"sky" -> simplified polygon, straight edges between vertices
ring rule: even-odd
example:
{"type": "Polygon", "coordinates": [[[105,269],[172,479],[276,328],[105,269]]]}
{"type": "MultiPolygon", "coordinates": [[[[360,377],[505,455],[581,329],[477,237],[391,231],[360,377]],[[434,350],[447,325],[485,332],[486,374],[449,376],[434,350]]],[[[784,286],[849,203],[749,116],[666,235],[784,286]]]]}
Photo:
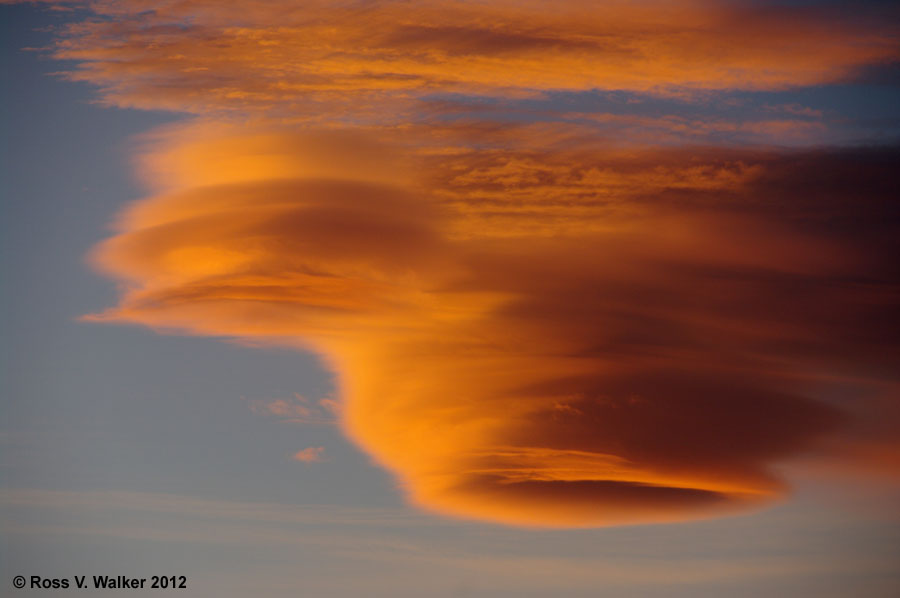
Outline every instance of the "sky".
{"type": "MultiPolygon", "coordinates": [[[[8,589],[14,576],[185,575],[190,596],[687,596],[886,597],[900,593],[900,395],[898,335],[900,12],[891,2],[467,0],[315,1],[98,0],[85,2],[0,2],[3,48],[2,197],[2,580],[8,589]]],[[[87,597],[111,591],[69,589],[87,597]]]]}

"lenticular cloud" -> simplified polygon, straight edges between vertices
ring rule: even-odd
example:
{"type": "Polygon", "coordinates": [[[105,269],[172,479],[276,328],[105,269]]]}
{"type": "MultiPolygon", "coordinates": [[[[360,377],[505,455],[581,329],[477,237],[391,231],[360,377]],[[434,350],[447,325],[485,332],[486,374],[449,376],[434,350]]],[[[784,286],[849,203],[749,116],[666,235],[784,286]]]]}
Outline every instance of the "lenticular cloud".
{"type": "Polygon", "coordinates": [[[825,126],[797,108],[757,123],[599,113],[559,105],[535,109],[527,103],[550,92],[604,89],[684,102],[733,89],[772,90],[834,82],[893,54],[889,22],[867,17],[844,23],[825,11],[794,7],[756,9],[746,3],[608,3],[594,11],[577,2],[426,2],[413,13],[406,4],[154,2],[93,3],[96,18],[68,28],[56,49],[58,57],[79,61],[71,77],[95,83],[110,105],[191,112],[199,118],[146,135],[137,163],[149,193],[117,216],[115,234],[92,251],[91,262],[123,286],[119,304],[87,319],[134,323],[181,333],[247,338],[317,351],[337,373],[345,434],[394,475],[412,503],[445,514],[519,525],[572,527],[693,519],[753,508],[784,496],[787,487],[773,467],[796,455],[848,455],[897,454],[896,441],[873,421],[896,418],[896,309],[898,232],[895,148],[774,150],[708,140],[752,131],[768,140],[798,139],[825,126]],[[519,106],[514,123],[491,107],[519,106]]]}

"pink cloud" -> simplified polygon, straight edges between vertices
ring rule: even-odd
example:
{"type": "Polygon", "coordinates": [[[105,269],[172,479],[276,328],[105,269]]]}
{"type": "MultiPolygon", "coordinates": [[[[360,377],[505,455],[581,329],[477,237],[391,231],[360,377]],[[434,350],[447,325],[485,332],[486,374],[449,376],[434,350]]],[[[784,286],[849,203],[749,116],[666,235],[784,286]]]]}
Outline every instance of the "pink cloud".
{"type": "Polygon", "coordinates": [[[321,462],[325,451],[324,447],[308,447],[295,453],[292,458],[297,461],[308,463],[321,462]]]}
{"type": "Polygon", "coordinates": [[[274,417],[291,423],[312,424],[329,424],[334,423],[337,410],[337,403],[330,399],[320,399],[314,403],[309,399],[298,393],[294,393],[291,398],[265,399],[255,399],[249,400],[249,407],[255,414],[274,417]]]}

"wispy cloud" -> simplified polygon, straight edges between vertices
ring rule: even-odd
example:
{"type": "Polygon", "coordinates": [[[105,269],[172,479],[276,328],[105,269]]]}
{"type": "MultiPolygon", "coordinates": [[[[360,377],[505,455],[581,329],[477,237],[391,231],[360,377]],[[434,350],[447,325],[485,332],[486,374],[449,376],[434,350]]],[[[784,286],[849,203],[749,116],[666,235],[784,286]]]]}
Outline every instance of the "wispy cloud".
{"type": "Polygon", "coordinates": [[[339,410],[339,403],[332,399],[324,398],[314,402],[298,393],[294,393],[293,397],[289,399],[248,399],[249,408],[255,413],[275,417],[287,422],[301,424],[336,424],[336,417],[339,410]]]}
{"type": "Polygon", "coordinates": [[[444,525],[439,520],[405,510],[393,508],[336,506],[332,505],[301,505],[215,499],[167,493],[124,491],[80,491],[25,489],[2,489],[0,493],[0,503],[6,508],[26,508],[56,510],[83,510],[109,513],[117,510],[164,514],[193,516],[211,520],[252,521],[263,523],[308,524],[312,525],[383,526],[422,525],[426,520],[435,525],[444,525]]]}
{"type": "Polygon", "coordinates": [[[325,451],[324,447],[307,447],[295,453],[292,457],[294,460],[305,463],[314,463],[323,461],[325,459],[324,455],[325,451]]]}
{"type": "Polygon", "coordinates": [[[475,527],[395,509],[246,502],[144,492],[57,491],[16,489],[0,491],[0,506],[15,516],[4,518],[3,532],[12,538],[24,533],[51,555],[54,548],[100,541],[106,546],[123,551],[152,542],[179,551],[209,545],[225,551],[236,546],[242,567],[207,571],[202,558],[190,561],[192,581],[223,596],[241,596],[251,587],[277,597],[295,595],[297,586],[322,595],[357,595],[362,592],[411,597],[427,592],[445,598],[461,593],[461,578],[471,594],[546,592],[590,593],[598,587],[648,596],[696,595],[700,588],[712,586],[722,593],[782,586],[798,578],[806,589],[812,580],[820,580],[824,596],[837,596],[860,587],[860,579],[871,580],[866,587],[875,595],[888,595],[896,585],[888,533],[879,522],[864,522],[811,508],[768,513],[765,526],[756,518],[739,518],[710,525],[660,527],[654,526],[576,533],[475,527]],[[846,540],[868,534],[872,548],[864,554],[854,553],[846,540]],[[690,535],[692,548],[685,548],[684,536],[690,535]],[[822,538],[842,538],[842,542],[822,542],[822,538]]]}
{"type": "Polygon", "coordinates": [[[341,115],[382,121],[408,118],[417,98],[439,91],[507,96],[544,90],[613,89],[686,96],[705,90],[740,89],[760,90],[789,88],[840,81],[862,66],[896,59],[897,47],[888,7],[864,3],[852,19],[828,7],[709,1],[705,0],[586,3],[568,0],[552,3],[505,0],[477,3],[449,0],[428,0],[411,8],[406,2],[346,3],[319,0],[302,3],[243,1],[214,6],[202,1],[157,2],[133,1],[88,3],[100,18],[73,25],[56,56],[80,62],[72,77],[102,86],[104,100],[115,105],[194,112],[274,110],[292,118],[322,119],[341,115]]]}

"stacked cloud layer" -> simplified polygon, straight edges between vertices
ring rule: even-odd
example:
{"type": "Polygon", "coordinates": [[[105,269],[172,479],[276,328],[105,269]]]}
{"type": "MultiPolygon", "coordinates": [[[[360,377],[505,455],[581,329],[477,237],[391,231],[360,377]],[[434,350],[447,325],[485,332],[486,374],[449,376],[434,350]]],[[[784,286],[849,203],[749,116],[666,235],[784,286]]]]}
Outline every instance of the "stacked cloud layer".
{"type": "Polygon", "coordinates": [[[897,375],[898,221],[895,147],[778,149],[771,142],[823,125],[816,111],[791,104],[780,112],[794,119],[759,121],[769,146],[694,145],[696,128],[732,132],[748,126],[679,112],[738,90],[773,91],[844,82],[897,58],[895,8],[864,4],[850,20],[839,5],[805,6],[688,2],[438,2],[142,2],[91,2],[92,17],[63,31],[56,56],[80,63],[70,76],[99,85],[105,102],[120,106],[181,111],[201,116],[148,136],[138,162],[151,193],[119,215],[116,234],[95,249],[93,263],[123,284],[121,303],[91,318],[196,334],[249,338],[316,350],[339,375],[342,425],[347,435],[395,475],[412,502],[439,512],[521,525],[586,526],[702,518],[761,505],[787,490],[773,467],[789,457],[814,451],[823,459],[840,455],[885,471],[897,464],[897,375]],[[663,97],[673,113],[655,118],[555,105],[551,93],[615,91],[636,104],[663,97]],[[507,105],[516,118],[497,116],[507,105]]]}

